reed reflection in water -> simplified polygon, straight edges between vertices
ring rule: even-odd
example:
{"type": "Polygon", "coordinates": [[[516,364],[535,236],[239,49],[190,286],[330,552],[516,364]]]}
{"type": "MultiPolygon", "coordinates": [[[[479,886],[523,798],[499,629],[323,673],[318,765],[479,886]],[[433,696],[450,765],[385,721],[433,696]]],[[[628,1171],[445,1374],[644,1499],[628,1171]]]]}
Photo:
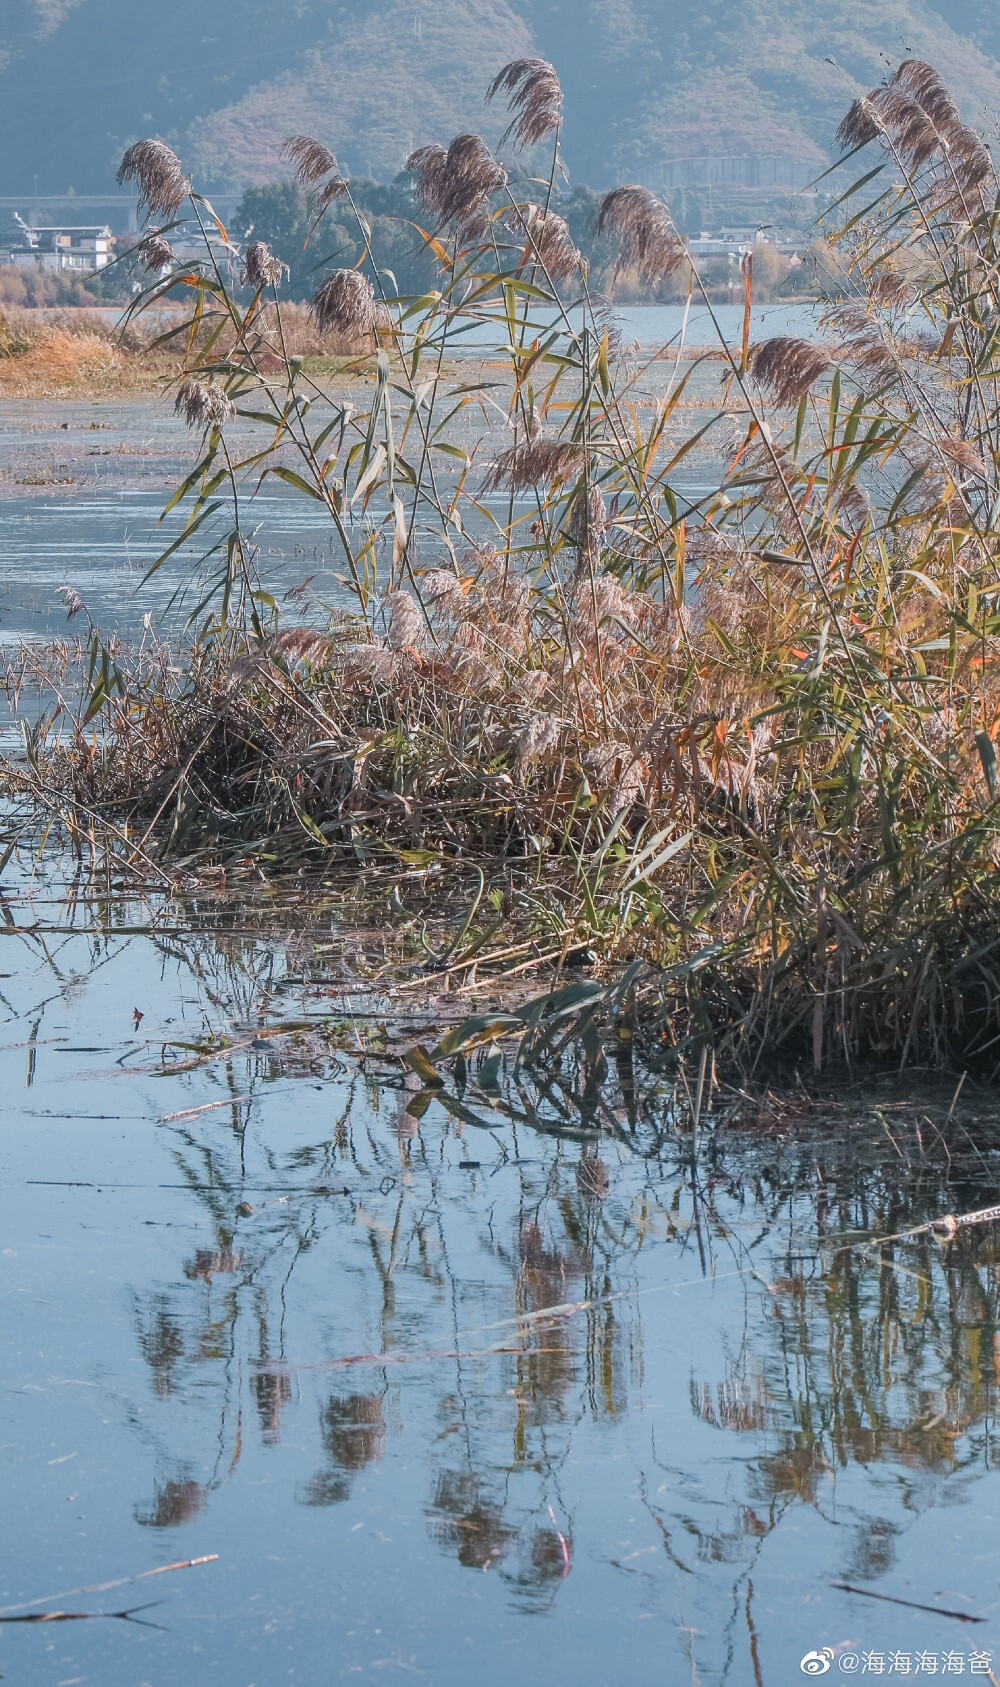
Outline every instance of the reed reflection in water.
{"type": "MultiPolygon", "coordinates": [[[[94,1578],[93,1539],[116,1540],[127,1565],[220,1552],[247,1662],[279,1632],[304,1669],[314,1668],[320,1632],[336,1634],[345,1676],[389,1656],[457,1682],[456,1624],[490,1660],[484,1680],[501,1679],[524,1617],[546,1668],[563,1654],[596,1681],[616,1681],[622,1629],[634,1637],[637,1679],[653,1679],[663,1660],[703,1681],[781,1682],[813,1646],[908,1633],[891,1612],[830,1587],[836,1580],[989,1618],[996,1600],[993,1417],[998,1402],[998,1231],[984,1225],[943,1244],[927,1234],[867,1249],[866,1240],[993,1200],[998,1159],[983,1120],[875,1096],[831,1097],[828,1118],[704,1122],[696,1152],[669,1080],[644,1073],[617,1047],[598,1102],[569,1070],[545,1089],[492,1059],[430,1097],[403,1074],[389,1004],[357,986],[361,938],[334,942],[321,914],[285,943],[210,898],[156,928],[121,901],[44,909],[8,901],[20,966],[5,982],[7,1094],[24,1096],[4,1125],[3,1176],[25,1192],[10,1231],[13,1506],[36,1519],[4,1604],[47,1589],[45,1547],[67,1501],[33,1491],[27,1460],[39,1437],[80,1450],[71,1488],[83,1519],[65,1585],[94,1578]],[[362,1026],[367,1053],[330,1028],[362,1026]],[[335,1566],[336,1606],[323,1591],[335,1566]]],[[[222,1662],[234,1647],[212,1591],[187,1581],[156,1680],[180,1680],[193,1643],[222,1662]]],[[[129,1682],[131,1665],[103,1640],[98,1680],[129,1682]]],[[[945,1617],[909,1614],[926,1646],[954,1638],[945,1617]]],[[[87,1637],[74,1637],[69,1659],[86,1674],[87,1637]]]]}

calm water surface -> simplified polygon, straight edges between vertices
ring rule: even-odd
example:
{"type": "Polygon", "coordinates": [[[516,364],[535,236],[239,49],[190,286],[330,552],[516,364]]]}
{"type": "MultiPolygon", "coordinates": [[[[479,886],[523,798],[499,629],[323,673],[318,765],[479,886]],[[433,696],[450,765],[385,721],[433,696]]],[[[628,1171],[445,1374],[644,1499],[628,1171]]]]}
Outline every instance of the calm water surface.
{"type": "MultiPolygon", "coordinates": [[[[803,1679],[802,1659],[827,1674],[1000,1675],[1000,1497],[992,1441],[1000,1386],[1000,1231],[984,1224],[943,1247],[925,1234],[872,1251],[865,1240],[1000,1199],[993,1121],[880,1103],[870,1093],[832,1100],[829,1118],[763,1131],[713,1119],[694,1146],[666,1082],[632,1070],[619,1049],[600,1097],[571,1072],[543,1092],[493,1060],[421,1096],[398,1057],[411,1039],[431,1040],[449,1010],[415,997],[388,1001],[376,946],[320,907],[309,914],[213,892],[182,902],[67,893],[65,863],[23,850],[0,873],[0,1452],[4,1506],[0,1618],[54,1610],[93,1613],[95,1621],[0,1624],[0,1675],[28,1687],[252,1687],[416,1678],[447,1687],[527,1678],[592,1687],[687,1683],[774,1687],[803,1679]],[[201,1557],[212,1561],[150,1578],[144,1573],[201,1557]]],[[[140,404],[0,406],[9,495],[0,500],[0,641],[49,637],[66,627],[58,587],[73,584],[102,627],[136,630],[149,610],[159,628],[185,565],[136,590],[165,537],[153,525],[190,445],[169,412],[140,404]]],[[[339,561],[306,502],[265,491],[257,503],[262,575],[280,594],[311,574],[319,603],[337,600],[339,561]]],[[[680,327],[668,312],[637,313],[636,338],[666,338],[680,327]]],[[[755,325],[755,332],[804,331],[786,314],[755,325]]]]}
{"type": "Polygon", "coordinates": [[[1000,1233],[987,1225],[944,1247],[924,1236],[868,1253],[859,1240],[997,1200],[999,1163],[986,1126],[922,1127],[923,1158],[903,1111],[855,1095],[806,1128],[761,1132],[712,1121],[695,1149],[665,1086],[631,1072],[621,1051],[600,1099],[566,1080],[543,1094],[492,1062],[421,1097],[394,1056],[445,1012],[411,997],[408,1034],[373,992],[374,948],[323,913],[269,920],[286,938],[262,935],[260,909],[212,898],[171,904],[66,898],[56,863],[30,880],[28,856],[5,868],[0,993],[3,1554],[0,1615],[53,1595],[41,1608],[105,1613],[156,1602],[135,1620],[0,1625],[0,1669],[6,1682],[56,1687],[359,1681],[652,1683],[790,1684],[806,1653],[833,1648],[832,1680],[863,1654],[960,1659],[966,1675],[1000,1637],[1000,1481],[995,1471],[1000,1233]],[[72,1591],[210,1554],[215,1561],[104,1592],[72,1591]],[[977,1625],[836,1589],[835,1582],[985,1620],[977,1625]]]}
{"type": "MultiPolygon", "coordinates": [[[[166,401],[144,397],[93,403],[0,401],[0,644],[56,637],[65,631],[66,613],[59,589],[69,586],[83,597],[88,617],[106,632],[137,633],[150,612],[160,634],[179,631],[203,594],[192,585],[192,564],[233,525],[228,508],[143,586],[146,571],[182,528],[186,513],[177,511],[160,522],[164,503],[195,460],[193,440],[166,401]]],[[[256,547],[261,582],[279,598],[306,579],[315,604],[346,603],[345,561],[327,520],[312,502],[271,481],[244,501],[243,527],[256,547]]],[[[622,308],[614,314],[623,343],[634,340],[645,354],[685,334],[689,346],[713,342],[715,333],[703,307],[693,305],[687,314],[678,306],[622,308]]],[[[756,339],[779,333],[814,333],[817,313],[810,305],[755,306],[751,331],[756,339]]],[[[720,465],[700,454],[683,464],[673,483],[679,496],[694,499],[709,488],[720,465]]],[[[720,368],[713,362],[698,372],[696,391],[714,404],[720,397],[720,368]]],[[[716,310],[723,333],[736,343],[742,332],[742,306],[720,305],[716,310]]],[[[639,382],[639,392],[657,393],[671,374],[672,364],[655,365],[639,382]]],[[[233,450],[249,454],[260,441],[235,428],[233,450]]],[[[469,535],[486,537],[488,523],[471,512],[469,535]]],[[[486,424],[479,412],[470,412],[470,446],[486,424]]],[[[483,353],[476,333],[463,345],[470,358],[483,353]]],[[[444,548],[421,559],[427,566],[448,561],[444,548]]],[[[498,517],[506,519],[506,496],[495,499],[498,517]]],[[[361,518],[351,525],[358,548],[362,542],[361,518]]],[[[495,343],[493,332],[483,329],[483,345],[495,343]]],[[[295,617],[309,616],[298,601],[295,617]]]]}

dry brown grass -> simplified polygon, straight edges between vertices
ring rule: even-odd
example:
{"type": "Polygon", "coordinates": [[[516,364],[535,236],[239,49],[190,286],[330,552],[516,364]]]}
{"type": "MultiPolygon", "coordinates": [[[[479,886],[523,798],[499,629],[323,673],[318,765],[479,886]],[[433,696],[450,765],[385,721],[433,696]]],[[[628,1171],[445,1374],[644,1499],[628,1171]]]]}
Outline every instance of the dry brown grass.
{"type": "Polygon", "coordinates": [[[47,327],[40,333],[36,333],[25,353],[0,359],[0,394],[9,397],[49,397],[84,390],[89,394],[120,389],[125,383],[125,360],[108,340],[90,332],[70,333],[61,327],[47,327]]]}
{"type": "MultiPolygon", "coordinates": [[[[167,306],[153,317],[124,320],[120,312],[73,307],[5,308],[0,343],[0,396],[14,398],[92,397],[152,391],[179,369],[187,341],[157,342],[184,319],[181,309],[167,306]]],[[[256,320],[250,337],[260,369],[279,368],[285,350],[291,358],[349,360],[370,356],[371,342],[319,327],[308,306],[291,304],[282,307],[280,336],[274,311],[266,306],[256,320]]],[[[206,344],[217,323],[208,319],[196,334],[195,349],[206,344]]],[[[220,356],[230,355],[236,336],[227,330],[218,343],[220,356]]]]}

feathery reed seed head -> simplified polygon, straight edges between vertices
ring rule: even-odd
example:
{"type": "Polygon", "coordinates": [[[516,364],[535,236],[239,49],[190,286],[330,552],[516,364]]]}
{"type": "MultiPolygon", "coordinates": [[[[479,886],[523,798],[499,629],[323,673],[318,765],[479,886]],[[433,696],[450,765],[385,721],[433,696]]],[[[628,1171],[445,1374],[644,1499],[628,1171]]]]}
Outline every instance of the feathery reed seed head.
{"type": "Polygon", "coordinates": [[[900,62],[890,81],[890,85],[896,87],[917,103],[939,130],[945,131],[958,121],[958,113],[950,92],[937,71],[925,61],[913,59],[900,62]]]}
{"type": "Polygon", "coordinates": [[[900,87],[891,84],[873,90],[853,102],[836,132],[838,144],[852,149],[868,144],[879,137],[890,147],[894,147],[911,167],[917,168],[941,147],[942,137],[928,113],[900,87]]]}
{"type": "Polygon", "coordinates": [[[615,619],[626,615],[627,599],[620,582],[616,576],[606,573],[598,575],[592,580],[586,572],[575,576],[570,602],[572,618],[577,625],[577,631],[583,630],[584,636],[592,635],[595,621],[599,624],[608,619],[615,619]]]}
{"type": "Polygon", "coordinates": [[[976,478],[985,479],[987,472],[982,457],[968,440],[945,435],[938,438],[938,448],[951,465],[966,474],[976,478]]]}
{"type": "Polygon", "coordinates": [[[869,144],[877,138],[881,131],[881,126],[876,113],[871,104],[871,95],[863,95],[854,100],[835,132],[835,139],[842,148],[853,149],[869,144]]]}
{"type": "Polygon", "coordinates": [[[333,272],[321,285],[314,296],[310,309],[321,331],[333,330],[353,338],[369,339],[376,333],[377,315],[374,289],[370,281],[357,270],[340,269],[333,272]]]}
{"type": "Polygon", "coordinates": [[[931,160],[948,167],[938,184],[935,197],[939,208],[959,214],[969,211],[966,201],[981,193],[993,173],[992,158],[981,137],[962,123],[951,95],[934,67],[918,59],[901,62],[889,82],[854,101],[837,130],[838,144],[853,149],[878,139],[895,152],[914,170],[931,160]]]}
{"type": "Polygon", "coordinates": [[[766,389],[779,405],[797,404],[817,379],[831,366],[829,358],[817,345],[791,336],[777,336],[751,348],[748,361],[750,371],[759,384],[766,389]]]}
{"type": "Polygon", "coordinates": [[[579,551],[581,559],[597,557],[601,549],[607,525],[607,512],[604,499],[599,486],[595,482],[586,483],[581,481],[570,502],[566,525],[566,537],[579,551]]]}
{"type": "Polygon", "coordinates": [[[347,645],[342,654],[344,676],[350,682],[357,683],[365,681],[388,685],[392,682],[395,658],[393,651],[385,645],[377,643],[347,645]]]}
{"type": "Polygon", "coordinates": [[[156,233],[150,233],[140,241],[136,250],[139,260],[147,271],[154,273],[162,273],[169,269],[175,260],[175,254],[168,241],[156,233]]]}
{"type": "Polygon", "coordinates": [[[640,186],[626,185],[610,191],[602,201],[597,222],[597,231],[600,236],[616,236],[619,243],[619,268],[635,269],[642,281],[653,287],[669,278],[686,261],[686,249],[673,225],[666,207],[648,190],[640,186]]]}
{"type": "Polygon", "coordinates": [[[349,189],[349,181],[335,174],[318,190],[314,197],[314,203],[317,214],[325,212],[329,205],[346,197],[349,189]]]}
{"type": "Polygon", "coordinates": [[[451,614],[462,613],[465,607],[465,598],[461,583],[454,573],[444,568],[429,570],[420,577],[419,584],[421,594],[425,601],[451,614]]]}
{"type": "Polygon", "coordinates": [[[366,682],[376,685],[390,685],[396,658],[386,644],[346,644],[341,652],[341,660],[344,667],[344,678],[353,685],[366,682]]]}
{"type": "Polygon", "coordinates": [[[404,590],[397,590],[387,594],[382,605],[388,616],[388,645],[394,651],[419,650],[426,640],[426,625],[418,605],[410,593],[404,590]]]}
{"type": "Polygon", "coordinates": [[[559,722],[550,714],[542,714],[534,716],[522,733],[517,746],[517,766],[522,774],[549,755],[557,748],[559,740],[559,722]]]}
{"type": "Polygon", "coordinates": [[[869,291],[874,303],[888,307],[902,307],[908,304],[912,297],[912,289],[904,277],[893,271],[884,271],[872,279],[869,291]]]}
{"type": "Polygon", "coordinates": [[[57,588],[56,595],[62,599],[67,612],[67,621],[71,621],[78,614],[84,610],[84,600],[76,589],[68,585],[57,588]]]}
{"type": "Polygon", "coordinates": [[[188,426],[205,428],[212,427],[221,428],[234,414],[234,407],[225,392],[213,383],[203,383],[189,378],[182,381],[175,399],[175,413],[183,416],[188,426]]]}
{"type": "Polygon", "coordinates": [[[516,688],[519,699],[531,706],[538,706],[552,687],[552,679],[547,669],[536,669],[519,676],[516,688]]]}
{"type": "Polygon", "coordinates": [[[452,642],[462,649],[473,651],[481,651],[486,649],[488,641],[483,628],[474,621],[467,619],[460,622],[456,628],[452,642]]]}
{"type": "Polygon", "coordinates": [[[486,98],[489,103],[501,92],[506,94],[511,120],[501,139],[501,146],[511,139],[519,147],[534,145],[559,131],[562,119],[563,96],[559,78],[552,64],[539,58],[525,58],[510,62],[501,70],[488,89],[486,98]]]}
{"type": "Polygon", "coordinates": [[[408,172],[414,175],[414,192],[424,205],[436,215],[440,215],[440,207],[444,193],[443,180],[448,158],[447,149],[435,141],[413,151],[407,158],[405,167],[408,172]]]}
{"type": "Polygon", "coordinates": [[[288,266],[274,256],[265,242],[258,241],[251,244],[247,249],[243,259],[242,272],[242,281],[256,289],[279,285],[283,274],[289,273],[288,266]]]}
{"type": "Polygon", "coordinates": [[[125,153],[117,174],[118,185],[133,181],[138,189],[140,215],[174,217],[191,188],[190,180],[184,175],[179,159],[169,146],[157,139],[146,139],[133,144],[125,153]]]}
{"type": "Polygon", "coordinates": [[[483,484],[484,492],[494,492],[505,486],[514,492],[531,490],[538,485],[565,482],[581,472],[583,465],[582,448],[574,442],[554,439],[536,433],[526,441],[516,444],[500,455],[486,472],[483,484]]]}
{"type": "Polygon", "coordinates": [[[341,174],[336,158],[330,150],[313,137],[300,135],[287,138],[281,147],[281,155],[294,163],[296,178],[302,186],[313,190],[312,201],[317,219],[334,202],[346,196],[350,184],[341,174]]]}
{"type": "Polygon", "coordinates": [[[553,281],[567,280],[573,275],[586,273],[587,265],[580,251],[573,243],[566,220],[552,210],[545,210],[532,203],[517,210],[515,225],[516,233],[524,235],[534,257],[553,281]]]}
{"type": "Polygon", "coordinates": [[[335,156],[322,143],[310,136],[299,135],[286,138],[281,147],[281,156],[288,159],[293,163],[298,181],[305,186],[313,186],[332,172],[340,174],[335,156]]]}
{"type": "Polygon", "coordinates": [[[488,222],[490,197],[505,187],[508,174],[493,158],[481,137],[473,132],[456,136],[447,150],[435,143],[419,148],[408,158],[406,167],[415,177],[414,190],[418,199],[442,224],[453,221],[459,235],[471,235],[482,231],[488,222]]]}
{"type": "Polygon", "coordinates": [[[870,314],[859,301],[850,301],[831,313],[831,320],[844,336],[839,348],[840,359],[850,362],[856,372],[869,374],[884,382],[897,381],[901,372],[901,354],[906,350],[907,342],[894,340],[879,317],[870,314]]]}

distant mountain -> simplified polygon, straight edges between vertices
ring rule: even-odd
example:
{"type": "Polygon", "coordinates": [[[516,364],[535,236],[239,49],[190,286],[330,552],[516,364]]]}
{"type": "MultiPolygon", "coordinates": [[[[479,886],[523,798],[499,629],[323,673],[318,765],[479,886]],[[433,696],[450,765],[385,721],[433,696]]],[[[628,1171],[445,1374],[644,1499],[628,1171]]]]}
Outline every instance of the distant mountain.
{"type": "Polygon", "coordinates": [[[277,152],[288,133],[315,133],[333,148],[343,169],[382,179],[396,174],[411,151],[428,139],[449,139],[457,132],[483,126],[485,86],[507,61],[535,50],[529,23],[505,0],[386,0],[359,8],[329,43],[310,50],[297,65],[194,124],[190,134],[190,157],[206,175],[222,176],[227,183],[272,180],[281,170],[277,152]]]}
{"type": "Polygon", "coordinates": [[[2,0],[0,7],[0,195],[27,194],[37,177],[38,192],[105,192],[123,147],[139,134],[156,133],[174,144],[208,187],[238,187],[275,177],[281,137],[304,129],[321,135],[350,170],[389,179],[413,146],[475,126],[495,140],[502,126],[501,112],[484,110],[483,89],[510,57],[536,51],[556,63],[568,97],[563,153],[573,178],[599,186],[635,177],[667,190],[682,183],[713,201],[728,190],[760,196],[804,180],[830,153],[833,131],[856,86],[870,86],[903,56],[927,57],[944,73],[971,120],[987,124],[1000,106],[1000,4],[987,0],[762,0],[505,0],[211,0],[136,5],[135,0],[2,0]]]}

